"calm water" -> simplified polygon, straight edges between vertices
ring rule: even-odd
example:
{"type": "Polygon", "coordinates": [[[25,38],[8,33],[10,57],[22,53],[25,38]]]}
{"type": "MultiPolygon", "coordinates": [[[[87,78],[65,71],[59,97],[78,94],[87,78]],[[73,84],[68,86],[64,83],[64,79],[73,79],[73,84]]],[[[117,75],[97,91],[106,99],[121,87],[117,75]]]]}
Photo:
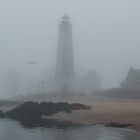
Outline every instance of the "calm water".
{"type": "Polygon", "coordinates": [[[140,135],[132,131],[123,129],[118,129],[108,128],[96,126],[90,126],[82,128],[72,129],[67,130],[48,128],[44,128],[30,129],[24,128],[18,123],[17,122],[6,119],[0,119],[0,140],[140,140],[140,135]]]}

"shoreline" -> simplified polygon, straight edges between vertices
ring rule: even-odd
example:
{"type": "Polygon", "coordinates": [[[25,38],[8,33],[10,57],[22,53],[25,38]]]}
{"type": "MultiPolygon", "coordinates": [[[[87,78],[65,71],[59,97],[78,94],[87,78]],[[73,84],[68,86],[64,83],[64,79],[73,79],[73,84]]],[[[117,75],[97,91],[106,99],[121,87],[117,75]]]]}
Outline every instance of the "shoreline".
{"type": "Polygon", "coordinates": [[[84,122],[80,121],[72,120],[68,119],[70,120],[66,119],[66,120],[59,118],[60,119],[53,117],[54,118],[51,118],[55,120],[56,118],[56,121],[66,122],[64,121],[68,122],[67,121],[74,123],[82,124],[83,125],[87,125],[100,126],[110,128],[118,128],[131,130],[140,134],[140,125],[138,124],[139,125],[134,124],[122,123],[115,121],[114,123],[113,121],[109,122],[109,121],[106,123],[98,123],[100,122],[96,123],[95,122],[93,123],[89,123],[89,120],[88,122],[82,121],[84,122]],[[107,125],[109,124],[112,123],[116,124],[117,125],[115,126],[110,126],[112,125],[108,126],[107,125]],[[124,127],[122,127],[116,126],[119,125],[124,125],[124,127]],[[126,126],[128,125],[133,125],[131,126],[126,126]]]}
{"type": "Polygon", "coordinates": [[[140,129],[137,129],[135,128],[136,126],[132,124],[129,124],[117,122],[108,122],[108,124],[106,123],[91,123],[73,120],[68,119],[64,119],[55,117],[46,117],[46,120],[53,120],[57,122],[66,123],[70,123],[75,124],[75,127],[77,123],[79,127],[80,125],[83,126],[99,126],[108,128],[121,129],[129,130],[140,134],[140,129]],[[111,123],[113,123],[117,126],[110,126],[112,125],[106,126],[111,123]],[[128,126],[131,125],[133,126],[128,126]]]}
{"type": "MultiPolygon", "coordinates": [[[[96,125],[101,125],[105,126],[105,125],[110,123],[123,124],[131,124],[134,126],[129,126],[125,128],[132,130],[133,130],[140,133],[140,100],[116,100],[106,99],[86,98],[81,98],[79,99],[74,99],[74,101],[70,99],[68,99],[72,101],[70,102],[76,102],[78,101],[83,104],[90,105],[92,108],[92,110],[84,110],[72,111],[72,113],[69,113],[61,112],[50,117],[51,118],[52,118],[64,121],[70,121],[87,124],[96,125]]],[[[0,110],[4,111],[8,110],[12,109],[5,106],[4,106],[0,108],[0,110]]]]}
{"type": "Polygon", "coordinates": [[[74,121],[90,124],[97,125],[101,125],[105,126],[105,125],[110,123],[123,124],[130,124],[134,126],[132,126],[124,127],[126,128],[134,131],[140,133],[140,110],[139,105],[140,107],[140,101],[136,101],[136,102],[132,100],[127,100],[129,101],[108,101],[104,101],[88,102],[92,107],[92,110],[88,111],[89,110],[82,111],[84,110],[74,111],[71,113],[66,113],[62,112],[54,115],[51,117],[58,119],[74,121]]]}

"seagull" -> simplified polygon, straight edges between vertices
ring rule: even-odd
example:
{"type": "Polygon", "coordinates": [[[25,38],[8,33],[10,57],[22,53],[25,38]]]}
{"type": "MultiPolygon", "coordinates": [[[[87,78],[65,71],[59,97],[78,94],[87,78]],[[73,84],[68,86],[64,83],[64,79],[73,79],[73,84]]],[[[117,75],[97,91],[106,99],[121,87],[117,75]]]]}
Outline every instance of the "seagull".
{"type": "Polygon", "coordinates": [[[33,61],[31,61],[27,64],[32,65],[37,65],[37,62],[33,61]]]}

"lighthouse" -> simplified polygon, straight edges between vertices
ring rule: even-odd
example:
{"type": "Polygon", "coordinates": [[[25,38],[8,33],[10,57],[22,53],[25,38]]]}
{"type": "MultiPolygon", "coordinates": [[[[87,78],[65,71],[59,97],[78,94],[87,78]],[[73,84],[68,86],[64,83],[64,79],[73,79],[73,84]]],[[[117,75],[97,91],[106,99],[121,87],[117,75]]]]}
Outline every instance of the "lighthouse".
{"type": "Polygon", "coordinates": [[[58,41],[57,50],[56,64],[55,79],[55,87],[56,91],[68,91],[70,92],[74,90],[75,76],[74,61],[73,45],[72,32],[72,24],[71,24],[69,16],[68,16],[65,14],[61,19],[59,23],[58,41]]]}

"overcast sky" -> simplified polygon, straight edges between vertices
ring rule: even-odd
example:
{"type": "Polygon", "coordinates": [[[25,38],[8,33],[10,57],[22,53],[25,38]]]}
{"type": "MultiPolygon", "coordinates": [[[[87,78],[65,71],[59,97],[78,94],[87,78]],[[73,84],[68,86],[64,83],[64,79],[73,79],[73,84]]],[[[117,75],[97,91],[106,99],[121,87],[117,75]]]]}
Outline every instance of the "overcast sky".
{"type": "Polygon", "coordinates": [[[8,73],[19,71],[26,71],[28,61],[34,60],[38,62],[39,71],[41,72],[46,70],[46,74],[48,68],[53,68],[55,64],[57,42],[58,28],[58,20],[66,13],[70,16],[73,27],[74,52],[75,56],[75,63],[77,70],[80,69],[87,71],[93,69],[98,72],[103,80],[103,84],[105,88],[117,86],[125,77],[130,66],[133,66],[140,69],[140,1],[138,0],[0,0],[0,72],[1,94],[5,94],[3,91],[4,80],[8,73]]]}

